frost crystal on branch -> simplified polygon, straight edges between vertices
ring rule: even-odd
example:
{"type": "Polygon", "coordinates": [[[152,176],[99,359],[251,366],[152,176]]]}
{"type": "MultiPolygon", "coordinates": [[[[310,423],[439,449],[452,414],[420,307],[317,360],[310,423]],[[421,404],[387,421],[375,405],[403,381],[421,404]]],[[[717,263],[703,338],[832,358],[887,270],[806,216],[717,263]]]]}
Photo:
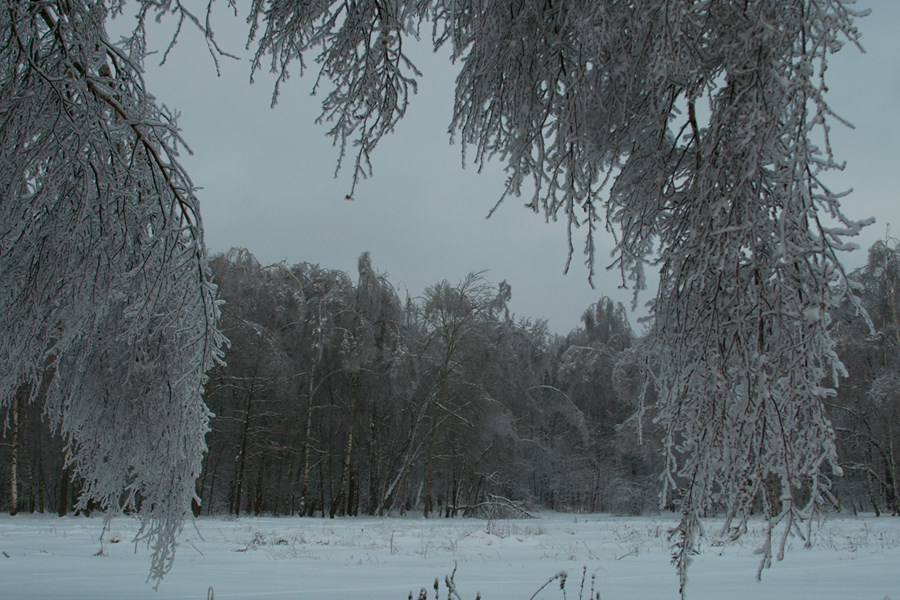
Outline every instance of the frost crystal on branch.
{"type": "Polygon", "coordinates": [[[0,10],[0,332],[0,402],[5,404],[24,383],[67,443],[67,460],[85,485],[78,504],[97,502],[112,515],[124,510],[136,510],[143,520],[141,535],[154,548],[151,576],[158,579],[170,568],[176,536],[190,507],[205,442],[209,414],[201,397],[206,371],[221,357],[215,289],[209,277],[197,199],[189,178],[177,161],[177,147],[181,142],[174,118],[146,93],[141,76],[144,47],[139,33],[120,44],[110,43],[105,32],[106,9],[103,3],[6,1],[0,10]]]}

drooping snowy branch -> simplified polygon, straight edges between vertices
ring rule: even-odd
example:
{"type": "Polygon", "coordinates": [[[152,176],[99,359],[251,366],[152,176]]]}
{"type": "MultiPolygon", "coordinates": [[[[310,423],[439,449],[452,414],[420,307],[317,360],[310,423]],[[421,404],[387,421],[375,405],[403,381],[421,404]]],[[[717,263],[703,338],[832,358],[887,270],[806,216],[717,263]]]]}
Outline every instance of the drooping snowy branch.
{"type": "MultiPolygon", "coordinates": [[[[451,125],[478,166],[495,157],[509,170],[508,193],[520,194],[529,180],[534,190],[530,208],[567,221],[571,259],[574,229],[586,225],[585,254],[593,270],[595,232],[602,214],[617,241],[612,262],[637,289],[644,288],[646,266],[658,266],[662,277],[654,308],[659,355],[660,419],[668,429],[667,492],[677,491],[684,518],[677,534],[676,560],[683,579],[703,512],[724,505],[740,527],[752,507],[762,505],[773,526],[808,518],[828,495],[828,466],[836,467],[832,431],[822,404],[843,371],[828,330],[829,312],[847,293],[846,278],[836,254],[862,226],[843,217],[838,196],[821,183],[820,173],[836,167],[828,140],[828,119],[835,119],[824,99],[826,57],[858,37],[849,4],[838,0],[669,2],[489,2],[390,2],[392,14],[408,16],[402,23],[431,19],[434,47],[448,45],[461,65],[451,125]]],[[[354,20],[338,16],[345,3],[321,2],[314,15],[282,2],[257,2],[250,13],[279,31],[288,22],[305,36],[300,48],[354,20]]],[[[372,54],[364,49],[352,70],[332,62],[327,51],[320,58],[330,76],[348,76],[370,62],[372,54]]],[[[366,95],[333,93],[325,105],[346,115],[366,95]]],[[[280,67],[299,56],[282,51],[280,67]]],[[[396,26],[391,33],[410,35],[415,30],[396,26]]],[[[271,49],[272,36],[268,34],[260,48],[271,49]]],[[[765,566],[772,555],[770,544],[763,552],[765,566]]]]}
{"type": "MultiPolygon", "coordinates": [[[[724,507],[737,535],[745,529],[750,510],[760,505],[772,526],[783,526],[777,556],[781,558],[787,533],[830,499],[830,473],[839,474],[832,429],[823,404],[844,372],[829,332],[830,312],[847,294],[847,283],[836,253],[861,225],[842,217],[837,196],[820,183],[819,173],[835,166],[829,147],[817,148],[812,139],[828,112],[817,71],[841,35],[854,37],[850,20],[838,3],[760,3],[755,12],[737,8],[710,15],[720,20],[715,58],[720,84],[708,93],[710,109],[709,125],[690,134],[693,158],[673,183],[658,233],[662,247],[660,286],[655,307],[659,345],[661,394],[659,419],[666,425],[668,452],[665,495],[680,487],[683,518],[678,536],[676,561],[684,584],[689,555],[696,541],[697,518],[713,507],[724,507]],[[823,218],[838,220],[844,230],[824,228],[823,218]]],[[[771,536],[762,551],[761,569],[772,562],[771,536]]]]}
{"type": "Polygon", "coordinates": [[[31,399],[43,402],[46,416],[67,442],[67,459],[85,486],[79,503],[97,502],[112,515],[121,510],[137,510],[144,522],[141,534],[154,548],[151,576],[158,579],[170,568],[176,536],[193,500],[209,415],[201,397],[206,372],[221,356],[222,337],[216,326],[218,311],[207,265],[199,208],[193,185],[176,158],[182,143],[174,117],[146,92],[141,76],[144,47],[140,34],[115,45],[105,34],[106,9],[102,2],[5,2],[0,13],[0,276],[3,283],[0,298],[0,402],[6,403],[20,384],[30,384],[31,399]]]}
{"type": "Polygon", "coordinates": [[[319,70],[315,88],[330,88],[323,101],[319,121],[330,124],[328,134],[340,149],[337,170],[341,168],[348,146],[356,148],[353,160],[353,186],[347,198],[352,198],[358,180],[371,174],[371,153],[379,141],[392,130],[406,112],[410,97],[416,90],[419,72],[403,50],[404,37],[417,35],[417,19],[414,3],[380,0],[366,2],[325,0],[302,2],[253,0],[251,11],[250,43],[259,35],[252,67],[253,73],[262,68],[268,57],[270,71],[277,75],[272,104],[276,102],[281,84],[288,78],[290,64],[296,61],[303,72],[305,53],[316,51],[319,70]],[[266,23],[264,29],[259,33],[260,18],[266,23]]]}

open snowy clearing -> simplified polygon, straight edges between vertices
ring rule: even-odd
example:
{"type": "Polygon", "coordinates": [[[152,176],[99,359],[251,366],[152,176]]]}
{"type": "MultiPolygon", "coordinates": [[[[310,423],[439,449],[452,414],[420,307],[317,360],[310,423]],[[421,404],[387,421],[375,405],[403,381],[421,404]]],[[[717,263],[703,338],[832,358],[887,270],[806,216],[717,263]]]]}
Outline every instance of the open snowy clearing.
{"type": "MultiPolygon", "coordinates": [[[[473,600],[479,591],[485,600],[511,599],[528,600],[554,573],[568,571],[567,598],[578,598],[583,566],[587,566],[586,598],[592,573],[602,600],[676,599],[678,581],[669,561],[666,531],[674,522],[672,518],[542,514],[539,519],[486,521],[465,519],[369,518],[320,519],[300,518],[202,518],[184,529],[174,567],[156,591],[145,581],[149,566],[148,550],[129,541],[138,528],[135,519],[116,518],[100,542],[103,518],[26,515],[0,517],[0,599],[116,598],[205,599],[212,592],[216,600],[232,598],[289,599],[406,599],[409,593],[432,586],[436,576],[443,581],[457,563],[456,583],[463,600],[473,600]]],[[[758,559],[753,553],[763,527],[759,526],[740,542],[721,545],[707,539],[692,568],[687,596],[692,599],[819,599],[900,600],[900,519],[831,517],[814,530],[814,547],[806,550],[799,539],[790,540],[791,551],[756,583],[755,575],[758,559]]],[[[538,598],[563,598],[556,582],[542,591],[538,598]]]]}

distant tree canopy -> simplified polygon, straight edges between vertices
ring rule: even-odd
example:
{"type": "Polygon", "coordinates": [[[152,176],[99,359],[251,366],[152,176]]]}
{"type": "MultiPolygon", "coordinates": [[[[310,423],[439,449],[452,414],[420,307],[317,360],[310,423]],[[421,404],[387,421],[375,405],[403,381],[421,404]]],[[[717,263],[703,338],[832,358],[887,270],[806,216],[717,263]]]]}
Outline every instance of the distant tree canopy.
{"type": "MultiPolygon", "coordinates": [[[[653,420],[657,406],[648,368],[653,366],[652,335],[635,336],[622,306],[603,297],[584,311],[581,325],[564,336],[548,332],[543,322],[510,315],[505,305],[512,293],[505,283],[495,286],[476,273],[456,283],[442,281],[415,298],[400,298],[366,253],[361,256],[357,276],[307,263],[262,265],[246,250],[234,250],[212,258],[211,265],[224,305],[220,325],[231,341],[223,364],[212,371],[203,397],[213,413],[202,472],[197,484],[197,514],[378,515],[415,512],[446,516],[503,516],[537,508],[583,512],[642,513],[656,510],[660,488],[662,429],[653,420]]],[[[837,450],[844,473],[834,493],[842,507],[853,511],[898,512],[900,472],[900,412],[895,398],[896,340],[896,247],[880,242],[871,249],[869,265],[851,274],[875,327],[875,333],[849,302],[838,310],[832,329],[849,376],[827,407],[837,433],[837,450]]],[[[36,405],[13,404],[10,430],[0,448],[0,481],[15,480],[10,497],[0,490],[0,509],[66,513],[83,490],[84,480],[66,468],[59,438],[49,431],[36,405]]],[[[763,512],[761,498],[752,511],[763,512]]]]}
{"type": "Polygon", "coordinates": [[[344,273],[304,263],[263,267],[244,250],[215,257],[212,264],[224,298],[222,327],[233,343],[226,355],[227,365],[213,369],[206,399],[215,415],[199,491],[206,513],[262,513],[320,515],[393,514],[411,511],[444,516],[488,516],[515,503],[569,510],[640,513],[656,505],[658,453],[636,445],[636,427],[617,428],[633,414],[635,386],[617,386],[613,373],[639,371],[641,358],[623,308],[604,298],[588,310],[592,330],[576,330],[566,337],[548,334],[544,322],[513,318],[505,308],[511,291],[505,283],[493,287],[477,272],[456,283],[443,281],[426,289],[422,297],[401,299],[364,253],[355,283],[344,273]],[[600,330],[620,332],[610,343],[600,330]]]}
{"type": "MultiPolygon", "coordinates": [[[[434,48],[447,46],[460,68],[450,126],[478,165],[498,158],[509,170],[507,194],[521,194],[530,181],[531,209],[567,221],[570,259],[577,229],[583,228],[587,261],[593,270],[596,232],[603,217],[616,240],[614,264],[638,291],[645,286],[645,265],[659,267],[661,280],[654,308],[660,419],[666,428],[665,498],[675,498],[682,512],[675,556],[683,582],[699,530],[698,517],[715,503],[725,503],[739,533],[753,504],[763,502],[773,528],[809,518],[830,493],[828,466],[836,467],[833,430],[822,406],[843,371],[829,329],[830,311],[847,296],[846,276],[835,254],[862,225],[843,217],[837,196],[821,182],[822,173],[836,166],[828,139],[829,111],[824,76],[827,56],[858,37],[849,5],[839,0],[750,0],[599,2],[593,0],[480,2],[474,0],[314,1],[255,0],[249,6],[250,42],[255,46],[254,72],[269,65],[282,81],[312,57],[324,95],[322,116],[345,158],[349,149],[356,184],[377,144],[404,115],[419,73],[404,51],[404,43],[429,28],[434,48]]],[[[137,28],[115,44],[105,33],[106,17],[127,8],[123,0],[5,0],[0,18],[0,148],[2,152],[2,322],[0,400],[6,405],[23,384],[37,397],[43,372],[56,374],[45,391],[45,409],[65,434],[74,466],[89,479],[85,494],[108,507],[130,507],[142,496],[149,536],[157,542],[156,575],[165,571],[203,449],[207,415],[199,391],[222,346],[193,184],[177,162],[178,128],[144,89],[140,73],[146,55],[145,26],[168,13],[201,29],[214,56],[222,55],[208,20],[177,0],[136,0],[137,28]],[[145,437],[108,436],[110,422],[126,428],[150,420],[145,437]],[[172,443],[121,447],[121,440],[160,438],[172,443]],[[178,466],[162,475],[153,467],[161,462],[178,466]]],[[[760,566],[771,562],[771,545],[766,545],[760,566]]]]}

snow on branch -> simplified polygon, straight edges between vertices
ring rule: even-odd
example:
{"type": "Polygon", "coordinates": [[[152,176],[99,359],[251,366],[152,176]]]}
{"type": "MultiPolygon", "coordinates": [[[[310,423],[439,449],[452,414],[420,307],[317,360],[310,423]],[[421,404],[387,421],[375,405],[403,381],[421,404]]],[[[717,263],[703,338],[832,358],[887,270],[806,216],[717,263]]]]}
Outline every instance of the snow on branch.
{"type": "Polygon", "coordinates": [[[0,401],[5,403],[20,384],[29,382],[33,400],[40,398],[49,421],[66,440],[68,463],[85,484],[78,504],[97,502],[111,515],[133,509],[144,519],[140,537],[154,546],[151,577],[158,579],[170,568],[176,536],[190,507],[210,416],[201,398],[206,372],[221,356],[222,337],[217,328],[218,308],[207,264],[199,207],[190,178],[178,162],[178,148],[184,146],[173,114],[156,105],[142,81],[143,41],[135,37],[115,45],[105,34],[106,9],[102,3],[9,2],[0,13],[0,115],[0,190],[0,280],[4,281],[0,304],[0,361],[5,365],[0,379],[0,401]]]}

